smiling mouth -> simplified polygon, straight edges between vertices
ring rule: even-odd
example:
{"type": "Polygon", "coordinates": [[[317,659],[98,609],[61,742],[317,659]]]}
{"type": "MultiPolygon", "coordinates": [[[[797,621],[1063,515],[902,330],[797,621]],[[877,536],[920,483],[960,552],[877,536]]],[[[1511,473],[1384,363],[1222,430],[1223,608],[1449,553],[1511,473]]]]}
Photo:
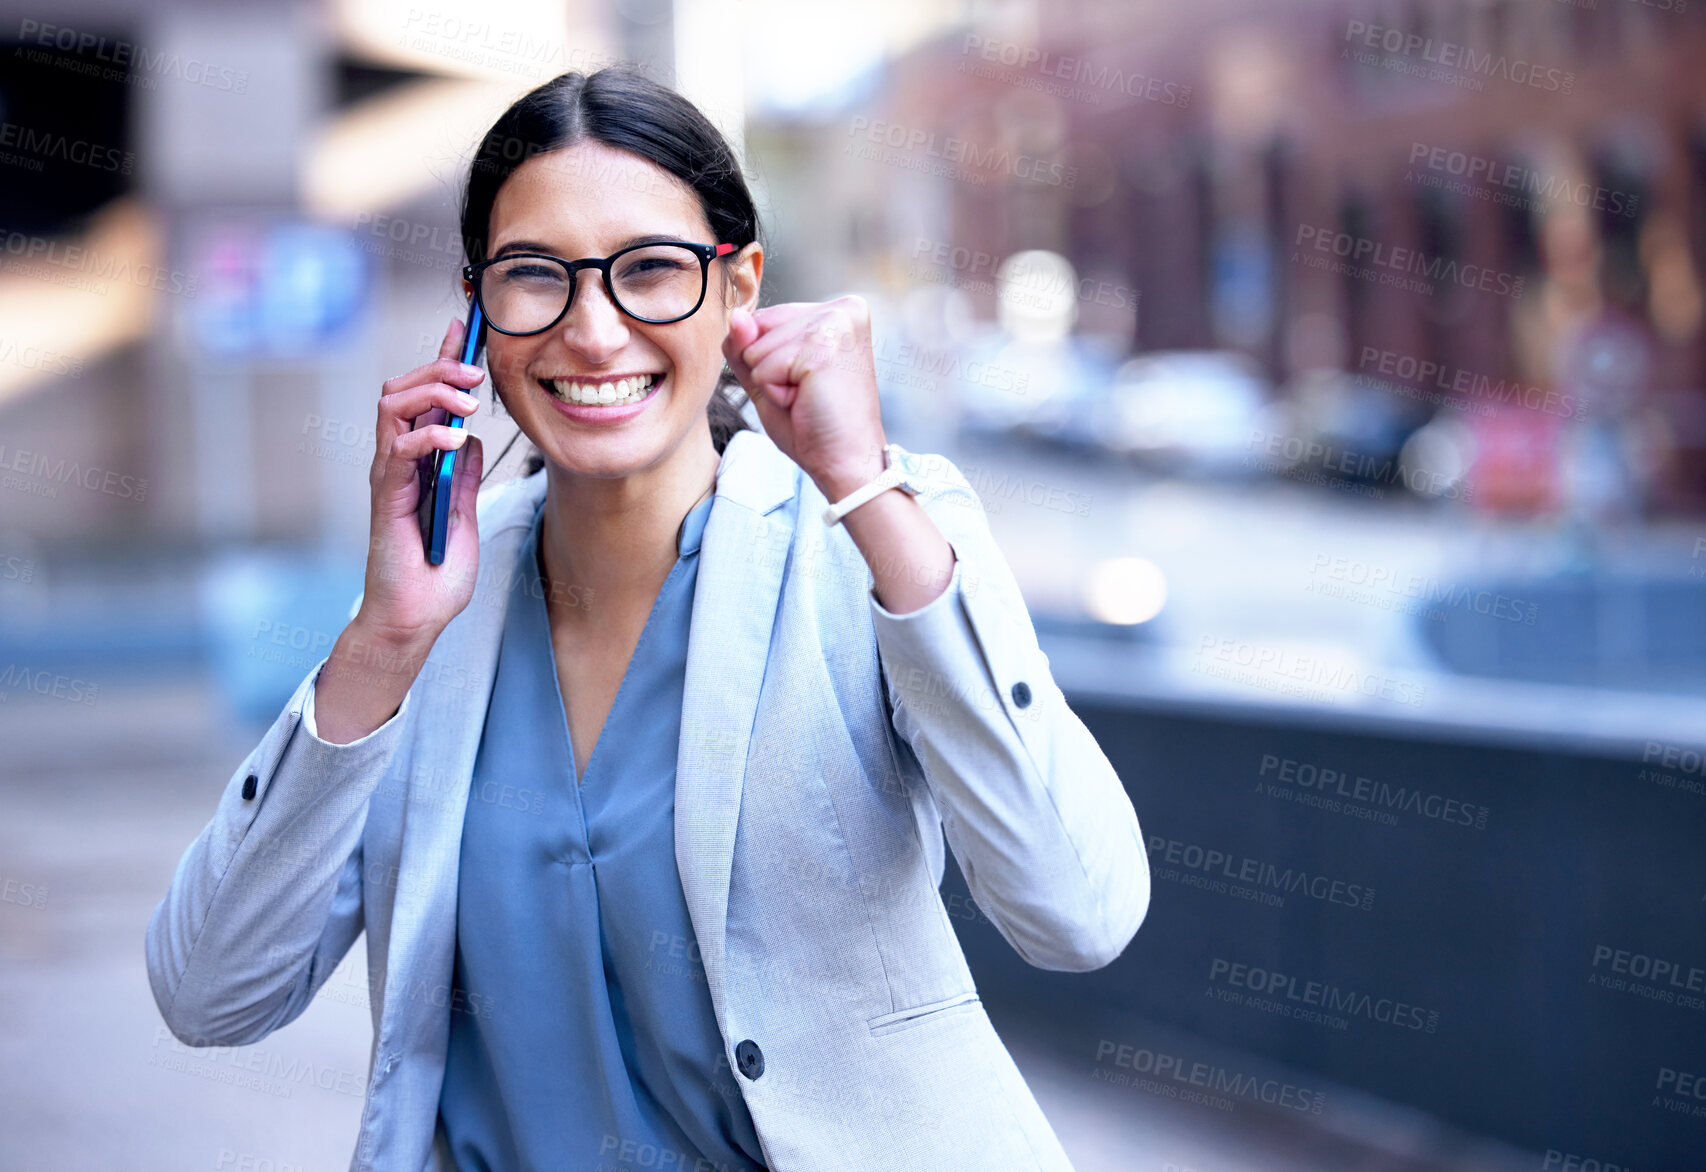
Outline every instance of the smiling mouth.
{"type": "Polygon", "coordinates": [[[604,382],[576,380],[538,379],[540,385],[558,401],[585,406],[621,406],[638,402],[647,397],[664,376],[655,373],[604,382]]]}

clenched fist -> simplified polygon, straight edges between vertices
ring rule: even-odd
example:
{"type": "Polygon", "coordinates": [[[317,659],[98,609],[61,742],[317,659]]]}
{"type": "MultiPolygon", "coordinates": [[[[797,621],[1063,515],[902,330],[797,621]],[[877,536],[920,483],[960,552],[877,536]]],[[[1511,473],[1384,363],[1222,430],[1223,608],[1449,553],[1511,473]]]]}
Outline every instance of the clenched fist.
{"type": "Polygon", "coordinates": [[[751,399],[768,436],[813,479],[829,501],[836,501],[882,471],[885,437],[876,382],[868,305],[861,296],[847,295],[824,302],[782,303],[750,313],[743,309],[732,310],[723,354],[751,399]]]}

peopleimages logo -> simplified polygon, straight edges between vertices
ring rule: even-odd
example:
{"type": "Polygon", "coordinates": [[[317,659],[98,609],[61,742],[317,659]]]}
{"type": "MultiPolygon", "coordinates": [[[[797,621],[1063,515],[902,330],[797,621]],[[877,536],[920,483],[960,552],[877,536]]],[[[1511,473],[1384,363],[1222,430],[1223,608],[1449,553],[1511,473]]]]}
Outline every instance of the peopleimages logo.
{"type": "Polygon", "coordinates": [[[79,139],[73,139],[57,132],[40,130],[6,121],[0,121],[0,147],[23,152],[29,159],[16,161],[33,164],[29,169],[42,170],[42,161],[50,159],[129,176],[135,166],[133,153],[79,139]]]}
{"type": "Polygon", "coordinates": [[[999,514],[1004,503],[1015,500],[1031,505],[1080,516],[1090,514],[1093,499],[1091,495],[1004,472],[997,474],[977,466],[967,465],[961,469],[983,503],[986,513],[999,514]]]}
{"type": "Polygon", "coordinates": [[[26,341],[21,343],[16,339],[0,336],[0,362],[47,374],[76,378],[81,377],[85,370],[85,358],[40,347],[26,341]]]}
{"type": "MultiPolygon", "coordinates": [[[[1394,825],[1397,820],[1390,812],[1404,812],[1447,823],[1485,830],[1489,808],[1406,786],[1398,786],[1339,770],[1272,754],[1262,754],[1258,774],[1260,778],[1277,780],[1286,787],[1332,799],[1331,809],[1337,812],[1345,805],[1385,817],[1368,819],[1394,825]]],[[[1270,790],[1277,788],[1270,783],[1262,783],[1270,790]]]]}
{"type": "Polygon", "coordinates": [[[158,77],[165,77],[237,94],[246,93],[250,74],[180,55],[157,50],[132,42],[25,18],[19,22],[18,41],[93,60],[56,59],[35,49],[17,48],[14,53],[34,62],[59,66],[107,80],[139,83],[142,88],[153,88],[158,77]]]}
{"type": "Polygon", "coordinates": [[[1650,741],[1645,744],[1642,761],[1647,764],[1659,764],[1667,768],[1676,768],[1688,773],[1706,775],[1706,753],[1694,748],[1650,741]]]}
{"type": "Polygon", "coordinates": [[[75,461],[62,458],[55,460],[44,454],[22,449],[9,450],[0,443],[0,486],[16,488],[49,498],[55,497],[59,486],[73,484],[123,499],[145,500],[147,491],[147,479],[93,466],[84,466],[75,461]]]}
{"type": "Polygon", "coordinates": [[[1706,1076],[1661,1065],[1658,1075],[1652,1106],[1701,1118],[1706,1118],[1706,1076]]]}
{"type": "Polygon", "coordinates": [[[1078,179],[1078,168],[1058,160],[1047,160],[1022,152],[1016,154],[1003,146],[984,146],[956,136],[939,136],[936,131],[857,116],[850,121],[849,140],[863,138],[869,146],[848,141],[847,154],[978,184],[986,183],[996,174],[1047,185],[1074,189],[1078,179]]]}
{"type": "MultiPolygon", "coordinates": [[[[1055,95],[1093,103],[1097,103],[1102,92],[1186,108],[1193,92],[1189,85],[1163,80],[1074,56],[1059,55],[1034,46],[987,38],[977,34],[966,34],[961,54],[1016,71],[1022,79],[1014,84],[1028,84],[1024,74],[1033,71],[1039,76],[1039,82],[1029,86],[1055,95]],[[1040,82],[1042,78],[1064,80],[1068,85],[1040,82]]],[[[959,71],[1011,81],[1010,76],[962,60],[959,71]]]]}
{"type": "Polygon", "coordinates": [[[1561,1151],[1549,1148],[1543,1159],[1542,1172],[1553,1170],[1557,1172],[1635,1172],[1630,1167],[1561,1151]]]}
{"type": "Polygon", "coordinates": [[[1222,983],[1227,987],[1351,1018],[1356,1017],[1392,1026],[1431,1034],[1437,1031],[1440,1013],[1406,1001],[1352,989],[1344,989],[1327,982],[1312,980],[1301,981],[1295,976],[1257,966],[1216,958],[1211,961],[1209,979],[1211,985],[1222,983]]]}
{"type": "Polygon", "coordinates": [[[1433,621],[1444,620],[1446,608],[1457,608],[1504,621],[1535,626],[1540,606],[1496,591],[1474,588],[1339,556],[1318,553],[1311,568],[1311,579],[1304,591],[1399,612],[1423,615],[1433,621]]]}
{"type": "Polygon", "coordinates": [[[1333,701],[1337,695],[1359,695],[1369,699],[1378,698],[1420,708],[1425,698],[1426,686],[1361,670],[1354,664],[1338,662],[1315,655],[1300,655],[1288,648],[1265,646],[1203,634],[1193,669],[1216,678],[1316,700],[1333,701]],[[1324,685],[1334,691],[1324,691],[1314,685],[1324,685]]]}
{"type": "MultiPolygon", "coordinates": [[[[1167,1097],[1192,1098],[1201,1093],[1225,1096],[1318,1114],[1324,1109],[1326,1094],[1271,1078],[1265,1078],[1154,1049],[1100,1039],[1096,1051],[1097,1070],[1091,1077],[1119,1084],[1129,1084],[1167,1097]],[[1124,1070],[1106,1070],[1107,1065],[1124,1070]],[[1143,1080],[1132,1076],[1151,1076],[1143,1080]]],[[[1234,1104],[1223,1099],[1207,1103],[1225,1111],[1234,1104]]]]}
{"type": "Polygon", "coordinates": [[[1588,985],[1700,1012],[1706,1008],[1706,969],[1674,960],[1599,944],[1594,947],[1588,985]]]}
{"type": "MultiPolygon", "coordinates": [[[[402,47],[486,68],[492,71],[544,79],[572,69],[588,74],[604,66],[629,65],[654,76],[670,72],[654,60],[634,61],[573,46],[561,38],[541,36],[527,27],[496,25],[481,19],[470,19],[467,12],[410,7],[396,43],[402,47]]],[[[485,12],[473,11],[475,17],[485,16],[485,12]]]]}
{"type": "Polygon", "coordinates": [[[1465,185],[1482,184],[1507,190],[1495,193],[1463,187],[1463,193],[1496,202],[1544,207],[1548,203],[1561,202],[1625,217],[1635,217],[1639,207],[1639,196],[1584,182],[1573,182],[1562,176],[1547,175],[1528,167],[1438,146],[1413,141],[1408,161],[1413,165],[1419,163],[1429,171],[1463,180],[1465,185]],[[1534,196],[1533,201],[1524,201],[1521,196],[1534,196]]]}
{"type": "Polygon", "coordinates": [[[139,288],[188,297],[196,296],[198,284],[196,275],[168,269],[158,264],[137,263],[127,256],[0,227],[0,267],[9,272],[104,295],[108,290],[107,281],[133,284],[139,288]]]}
{"type": "Polygon", "coordinates": [[[281,1097],[290,1097],[296,1085],[311,1085],[323,1090],[360,1098],[365,1094],[366,1078],[357,1072],[284,1055],[280,1052],[252,1046],[191,1047],[175,1038],[165,1027],[156,1027],[153,1051],[147,1065],[201,1076],[262,1091],[281,1097]]]}
{"type": "Polygon", "coordinates": [[[1016,265],[1002,272],[1005,255],[919,236],[914,246],[907,276],[1002,298],[1006,303],[1043,309],[1057,305],[1063,297],[1116,309],[1136,311],[1140,293],[1131,287],[1087,276],[1072,281],[1065,273],[1041,265],[1016,265]]]}
{"type": "Polygon", "coordinates": [[[1395,246],[1328,227],[1302,223],[1297,231],[1293,247],[1300,250],[1307,246],[1318,252],[1329,253],[1352,265],[1373,266],[1369,271],[1382,270],[1381,276],[1399,275],[1420,279],[1416,291],[1432,293],[1432,283],[1437,281],[1496,294],[1521,297],[1525,286],[1525,277],[1400,246],[1395,246]]]}
{"type": "Polygon", "coordinates": [[[1000,365],[925,346],[913,341],[896,341],[884,334],[874,341],[873,362],[893,384],[911,383],[922,389],[934,389],[936,379],[955,380],[1021,396],[1029,385],[1029,373],[1000,365]]]}
{"type": "Polygon", "coordinates": [[[1325,903],[1371,911],[1374,895],[1374,888],[1290,867],[1281,868],[1275,864],[1152,834],[1147,845],[1151,862],[1163,861],[1167,866],[1156,870],[1155,878],[1174,881],[1277,906],[1284,906],[1283,894],[1301,894],[1325,903]]]}
{"type": "Polygon", "coordinates": [[[4,700],[14,689],[77,703],[94,704],[99,694],[99,685],[86,680],[42,669],[32,669],[13,662],[0,671],[0,700],[4,700]]]}
{"type": "Polygon", "coordinates": [[[1344,36],[1346,48],[1341,55],[1346,57],[1354,47],[1379,51],[1393,57],[1408,58],[1475,77],[1505,80],[1514,84],[1567,95],[1573,92],[1574,72],[1537,65],[1524,59],[1490,52],[1480,52],[1465,44],[1408,33],[1398,28],[1350,20],[1344,36]]]}
{"type": "Polygon", "coordinates": [[[1637,775],[1637,780],[1684,792],[1706,795],[1706,754],[1695,748],[1657,742],[1647,742],[1642,760],[1644,766],[1637,775]]]}
{"type": "Polygon", "coordinates": [[[1370,378],[1367,372],[1370,368],[1405,384],[1437,390],[1464,401],[1464,405],[1490,406],[1505,405],[1521,407],[1565,419],[1582,419],[1588,410],[1585,402],[1557,388],[1546,389],[1514,379],[1494,378],[1487,375],[1371,346],[1363,346],[1359,355],[1359,376],[1389,390],[1393,384],[1370,378]]]}

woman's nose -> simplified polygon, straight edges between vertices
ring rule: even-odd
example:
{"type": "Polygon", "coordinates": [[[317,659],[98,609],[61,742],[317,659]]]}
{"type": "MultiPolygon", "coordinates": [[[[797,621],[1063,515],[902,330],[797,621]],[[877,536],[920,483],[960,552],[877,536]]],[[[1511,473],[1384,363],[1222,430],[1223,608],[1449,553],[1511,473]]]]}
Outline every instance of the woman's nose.
{"type": "Polygon", "coordinates": [[[630,330],[623,314],[612,301],[601,280],[578,279],[568,311],[559,326],[564,341],[571,348],[586,355],[595,362],[600,362],[627,344],[630,330]]]}

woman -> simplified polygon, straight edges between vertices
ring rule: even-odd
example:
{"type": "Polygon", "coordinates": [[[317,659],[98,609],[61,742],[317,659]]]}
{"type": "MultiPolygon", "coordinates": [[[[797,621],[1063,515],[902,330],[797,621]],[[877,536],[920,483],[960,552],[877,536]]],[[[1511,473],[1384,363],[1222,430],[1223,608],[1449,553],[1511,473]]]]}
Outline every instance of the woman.
{"type": "Polygon", "coordinates": [[[424,1169],[1069,1169],[1067,1158],[987,1018],[940,898],[944,830],[980,907],[1031,965],[1078,972],[1107,964],[1128,944],[1148,906],[1148,874],[1137,818],[1114,770],[1054,684],[1016,584],[966,480],[950,462],[885,446],[865,306],[858,298],[758,308],[763,255],[754,206],[728,144],[686,99],[626,69],[553,79],[506,111],[479,146],[463,202],[466,278],[492,327],[487,354],[495,392],[539,453],[538,470],[477,498],[481,445],[461,429],[412,422],[436,408],[468,415],[482,373],[456,362],[462,327],[452,321],[437,360],[387,383],[379,402],[367,585],[349,624],[236,774],[148,926],[148,973],[165,1022],[190,1045],[251,1044],[297,1017],[365,929],[375,1042],[354,1169],[424,1169]],[[415,519],[417,458],[462,444],[446,561],[428,566],[415,519]],[[724,362],[752,399],[763,433],[751,429],[724,393],[724,362]]]}

